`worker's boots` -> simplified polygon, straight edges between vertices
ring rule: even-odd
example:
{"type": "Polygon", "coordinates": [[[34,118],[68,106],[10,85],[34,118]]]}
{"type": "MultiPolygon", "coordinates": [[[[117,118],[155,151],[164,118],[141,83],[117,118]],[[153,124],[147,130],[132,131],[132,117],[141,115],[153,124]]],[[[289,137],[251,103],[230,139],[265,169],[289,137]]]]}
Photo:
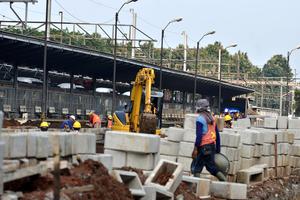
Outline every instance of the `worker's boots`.
{"type": "Polygon", "coordinates": [[[221,172],[219,171],[216,175],[216,176],[219,180],[220,181],[226,181],[227,180],[225,175],[221,172]]]}

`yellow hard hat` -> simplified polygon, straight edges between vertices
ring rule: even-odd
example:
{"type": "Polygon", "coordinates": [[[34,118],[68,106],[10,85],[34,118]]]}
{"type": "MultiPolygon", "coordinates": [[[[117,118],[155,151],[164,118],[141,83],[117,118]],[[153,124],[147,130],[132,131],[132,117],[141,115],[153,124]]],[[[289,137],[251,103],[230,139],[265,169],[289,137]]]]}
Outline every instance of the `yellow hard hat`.
{"type": "Polygon", "coordinates": [[[232,120],[231,116],[230,115],[226,115],[224,118],[225,121],[229,121],[232,120]]]}
{"type": "Polygon", "coordinates": [[[108,119],[111,120],[112,120],[112,115],[108,115],[108,119]]]}
{"type": "Polygon", "coordinates": [[[80,122],[76,121],[75,121],[73,125],[73,128],[77,128],[77,129],[81,128],[81,126],[80,122]]]}
{"type": "Polygon", "coordinates": [[[47,122],[43,121],[40,125],[40,127],[48,128],[49,126],[49,124],[47,122]]]}

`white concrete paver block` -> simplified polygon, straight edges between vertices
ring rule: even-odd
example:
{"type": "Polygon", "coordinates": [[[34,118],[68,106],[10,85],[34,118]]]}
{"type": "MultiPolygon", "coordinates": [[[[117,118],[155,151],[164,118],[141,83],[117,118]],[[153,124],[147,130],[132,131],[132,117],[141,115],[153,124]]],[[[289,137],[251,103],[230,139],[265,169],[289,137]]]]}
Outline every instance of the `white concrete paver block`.
{"type": "Polygon", "coordinates": [[[241,157],[246,158],[252,158],[254,155],[255,146],[253,145],[249,145],[243,144],[241,148],[241,157]]]}
{"type": "Polygon", "coordinates": [[[263,182],[264,178],[263,174],[264,172],[263,168],[258,168],[252,167],[247,169],[241,170],[237,173],[237,181],[238,183],[251,184],[256,183],[263,182]]]}
{"type": "Polygon", "coordinates": [[[160,137],[156,135],[144,134],[137,134],[124,132],[116,131],[108,131],[107,133],[106,131],[105,142],[105,148],[110,149],[125,151],[131,152],[150,153],[155,153],[159,152],[160,144],[160,137]]]}
{"type": "Polygon", "coordinates": [[[222,182],[212,181],[211,184],[211,194],[216,197],[220,198],[229,199],[247,199],[247,186],[246,184],[232,183],[226,182],[222,182]]]}
{"type": "Polygon", "coordinates": [[[255,145],[254,148],[254,153],[253,157],[258,158],[262,156],[263,150],[263,145],[255,145]]]}
{"type": "Polygon", "coordinates": [[[134,197],[142,197],[146,195],[146,193],[138,176],[136,172],[127,171],[117,170],[113,170],[112,172],[112,176],[116,178],[116,180],[117,180],[127,186],[134,197]]]}
{"type": "Polygon", "coordinates": [[[170,141],[168,139],[162,138],[160,142],[160,153],[166,155],[168,155],[177,156],[179,151],[179,143],[170,141]]]}
{"type": "Polygon", "coordinates": [[[226,154],[225,152],[226,157],[230,160],[228,161],[234,161],[239,160],[240,154],[240,149],[234,148],[232,148],[228,147],[227,149],[226,147],[226,154]]]}
{"type": "Polygon", "coordinates": [[[244,131],[240,131],[241,137],[241,141],[243,144],[254,145],[256,143],[256,139],[257,133],[259,133],[258,131],[254,130],[242,130],[244,131]]]}
{"type": "Polygon", "coordinates": [[[189,172],[190,172],[191,166],[191,164],[193,160],[192,158],[178,156],[180,157],[177,158],[177,162],[182,164],[184,171],[189,172]]]}
{"type": "Polygon", "coordinates": [[[28,133],[27,138],[27,157],[36,157],[37,147],[37,134],[35,133],[28,133]]]}
{"type": "Polygon", "coordinates": [[[170,127],[168,130],[168,140],[170,141],[177,142],[181,142],[183,140],[183,136],[185,132],[185,129],[174,127],[170,127]]]}
{"type": "Polygon", "coordinates": [[[251,127],[250,119],[248,118],[244,118],[246,119],[240,119],[237,121],[236,122],[234,128],[237,129],[246,129],[251,127]]]}
{"type": "Polygon", "coordinates": [[[47,158],[48,156],[48,150],[47,146],[49,146],[49,142],[48,135],[46,134],[41,133],[37,133],[36,144],[37,145],[36,148],[36,158],[47,158]]]}
{"type": "Polygon", "coordinates": [[[288,122],[288,128],[291,129],[298,129],[299,131],[300,127],[300,119],[289,119],[288,122]]]}
{"type": "Polygon", "coordinates": [[[96,152],[96,135],[92,133],[78,133],[73,135],[73,153],[82,154],[95,154],[96,152]]]}
{"type": "Polygon", "coordinates": [[[195,177],[189,176],[183,176],[182,179],[182,181],[186,183],[186,184],[190,186],[191,190],[199,197],[204,196],[209,196],[210,194],[210,187],[211,181],[207,179],[195,177]]]}
{"type": "Polygon", "coordinates": [[[185,116],[184,125],[184,129],[196,129],[196,120],[199,115],[197,114],[186,114],[185,116]]]}
{"type": "Polygon", "coordinates": [[[160,159],[169,160],[167,161],[177,162],[177,156],[173,156],[160,154],[160,159]]]}
{"type": "Polygon", "coordinates": [[[174,198],[174,197],[173,193],[169,192],[165,190],[162,190],[158,188],[151,186],[143,186],[144,189],[146,193],[146,195],[140,199],[143,200],[160,200],[158,199],[165,200],[173,200],[174,198]]]}
{"type": "Polygon", "coordinates": [[[109,149],[105,149],[104,152],[104,154],[108,154],[112,155],[113,158],[112,163],[112,167],[115,168],[120,168],[126,166],[126,156],[127,158],[126,152],[113,150],[109,149]]]}
{"type": "Polygon", "coordinates": [[[280,116],[278,117],[277,128],[280,129],[287,129],[288,127],[288,117],[284,116],[280,116]]]}
{"type": "Polygon", "coordinates": [[[183,141],[188,142],[195,142],[196,138],[196,130],[194,129],[185,129],[185,132],[183,136],[183,141]]]}
{"type": "Polygon", "coordinates": [[[145,185],[153,186],[160,189],[169,191],[170,192],[174,193],[181,182],[182,179],[183,169],[182,165],[179,163],[177,163],[169,161],[164,160],[160,160],[156,167],[155,168],[146,180],[145,185]],[[163,173],[173,174],[172,175],[172,176],[165,185],[161,185],[157,183],[156,184],[156,179],[163,173]]]}
{"type": "Polygon", "coordinates": [[[179,154],[177,155],[185,157],[191,157],[193,150],[195,146],[195,144],[194,143],[184,142],[180,142],[179,149],[179,154]]]}
{"type": "Polygon", "coordinates": [[[300,140],[300,129],[290,129],[286,130],[290,133],[293,133],[294,135],[294,139],[296,140],[300,140]]]}
{"type": "Polygon", "coordinates": [[[277,119],[275,118],[265,118],[264,121],[264,128],[276,129],[277,127],[277,119]]]}
{"type": "Polygon", "coordinates": [[[131,152],[127,152],[127,155],[126,166],[140,169],[147,170],[153,170],[154,168],[154,155],[150,153],[151,154],[146,154],[131,152]]]}
{"type": "Polygon", "coordinates": [[[252,158],[248,159],[250,158],[241,158],[241,164],[240,169],[246,169],[250,167],[255,164],[255,160],[252,158]]]}
{"type": "Polygon", "coordinates": [[[275,132],[273,131],[268,130],[265,130],[261,131],[261,134],[263,134],[264,142],[265,143],[275,143],[275,132]]]}
{"type": "Polygon", "coordinates": [[[292,145],[292,149],[291,154],[293,156],[300,156],[300,144],[298,144],[294,145],[296,144],[292,145]]]}
{"type": "Polygon", "coordinates": [[[19,133],[15,134],[10,134],[9,137],[9,158],[22,158],[26,157],[27,144],[26,143],[26,134],[24,133],[19,133]]]}

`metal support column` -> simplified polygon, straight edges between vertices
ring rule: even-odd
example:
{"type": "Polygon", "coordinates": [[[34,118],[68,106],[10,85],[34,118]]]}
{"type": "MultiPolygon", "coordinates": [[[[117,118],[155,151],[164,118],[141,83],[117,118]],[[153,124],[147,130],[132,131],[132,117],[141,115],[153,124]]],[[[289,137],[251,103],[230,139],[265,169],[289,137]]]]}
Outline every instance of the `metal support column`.
{"type": "Polygon", "coordinates": [[[72,107],[73,109],[73,93],[74,87],[73,89],[74,83],[74,76],[72,73],[70,76],[70,87],[69,102],[69,109],[70,111],[72,107]]]}
{"type": "Polygon", "coordinates": [[[13,101],[14,105],[11,107],[15,108],[16,113],[18,110],[18,104],[17,106],[18,102],[18,79],[17,81],[18,75],[18,67],[17,65],[13,65],[13,71],[14,75],[13,73],[14,77],[13,80],[14,96],[14,103],[13,101]]]}

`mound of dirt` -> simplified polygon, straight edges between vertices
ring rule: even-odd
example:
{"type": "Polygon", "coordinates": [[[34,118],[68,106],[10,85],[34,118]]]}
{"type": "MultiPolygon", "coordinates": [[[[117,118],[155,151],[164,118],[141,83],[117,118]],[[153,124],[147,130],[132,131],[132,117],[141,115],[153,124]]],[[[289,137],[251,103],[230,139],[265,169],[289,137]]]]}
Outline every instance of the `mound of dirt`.
{"type": "MultiPolygon", "coordinates": [[[[94,190],[87,192],[74,192],[70,194],[66,194],[70,199],[75,200],[80,200],[84,199],[95,200],[101,199],[102,200],[134,200],[128,188],[127,187],[110,176],[106,168],[100,163],[90,160],[88,160],[75,167],[68,171],[61,174],[61,193],[65,189],[81,186],[94,185],[94,190]]],[[[53,177],[50,173],[46,176],[42,177],[35,177],[22,182],[22,184],[14,185],[11,186],[7,185],[5,189],[9,188],[15,191],[22,191],[24,195],[23,200],[44,200],[47,193],[51,192],[53,187],[53,177]]]]}
{"type": "Polygon", "coordinates": [[[175,197],[179,195],[183,195],[184,199],[185,200],[200,200],[200,198],[196,196],[193,192],[186,184],[182,182],[176,190],[175,193],[174,197],[175,195],[175,197]]]}

